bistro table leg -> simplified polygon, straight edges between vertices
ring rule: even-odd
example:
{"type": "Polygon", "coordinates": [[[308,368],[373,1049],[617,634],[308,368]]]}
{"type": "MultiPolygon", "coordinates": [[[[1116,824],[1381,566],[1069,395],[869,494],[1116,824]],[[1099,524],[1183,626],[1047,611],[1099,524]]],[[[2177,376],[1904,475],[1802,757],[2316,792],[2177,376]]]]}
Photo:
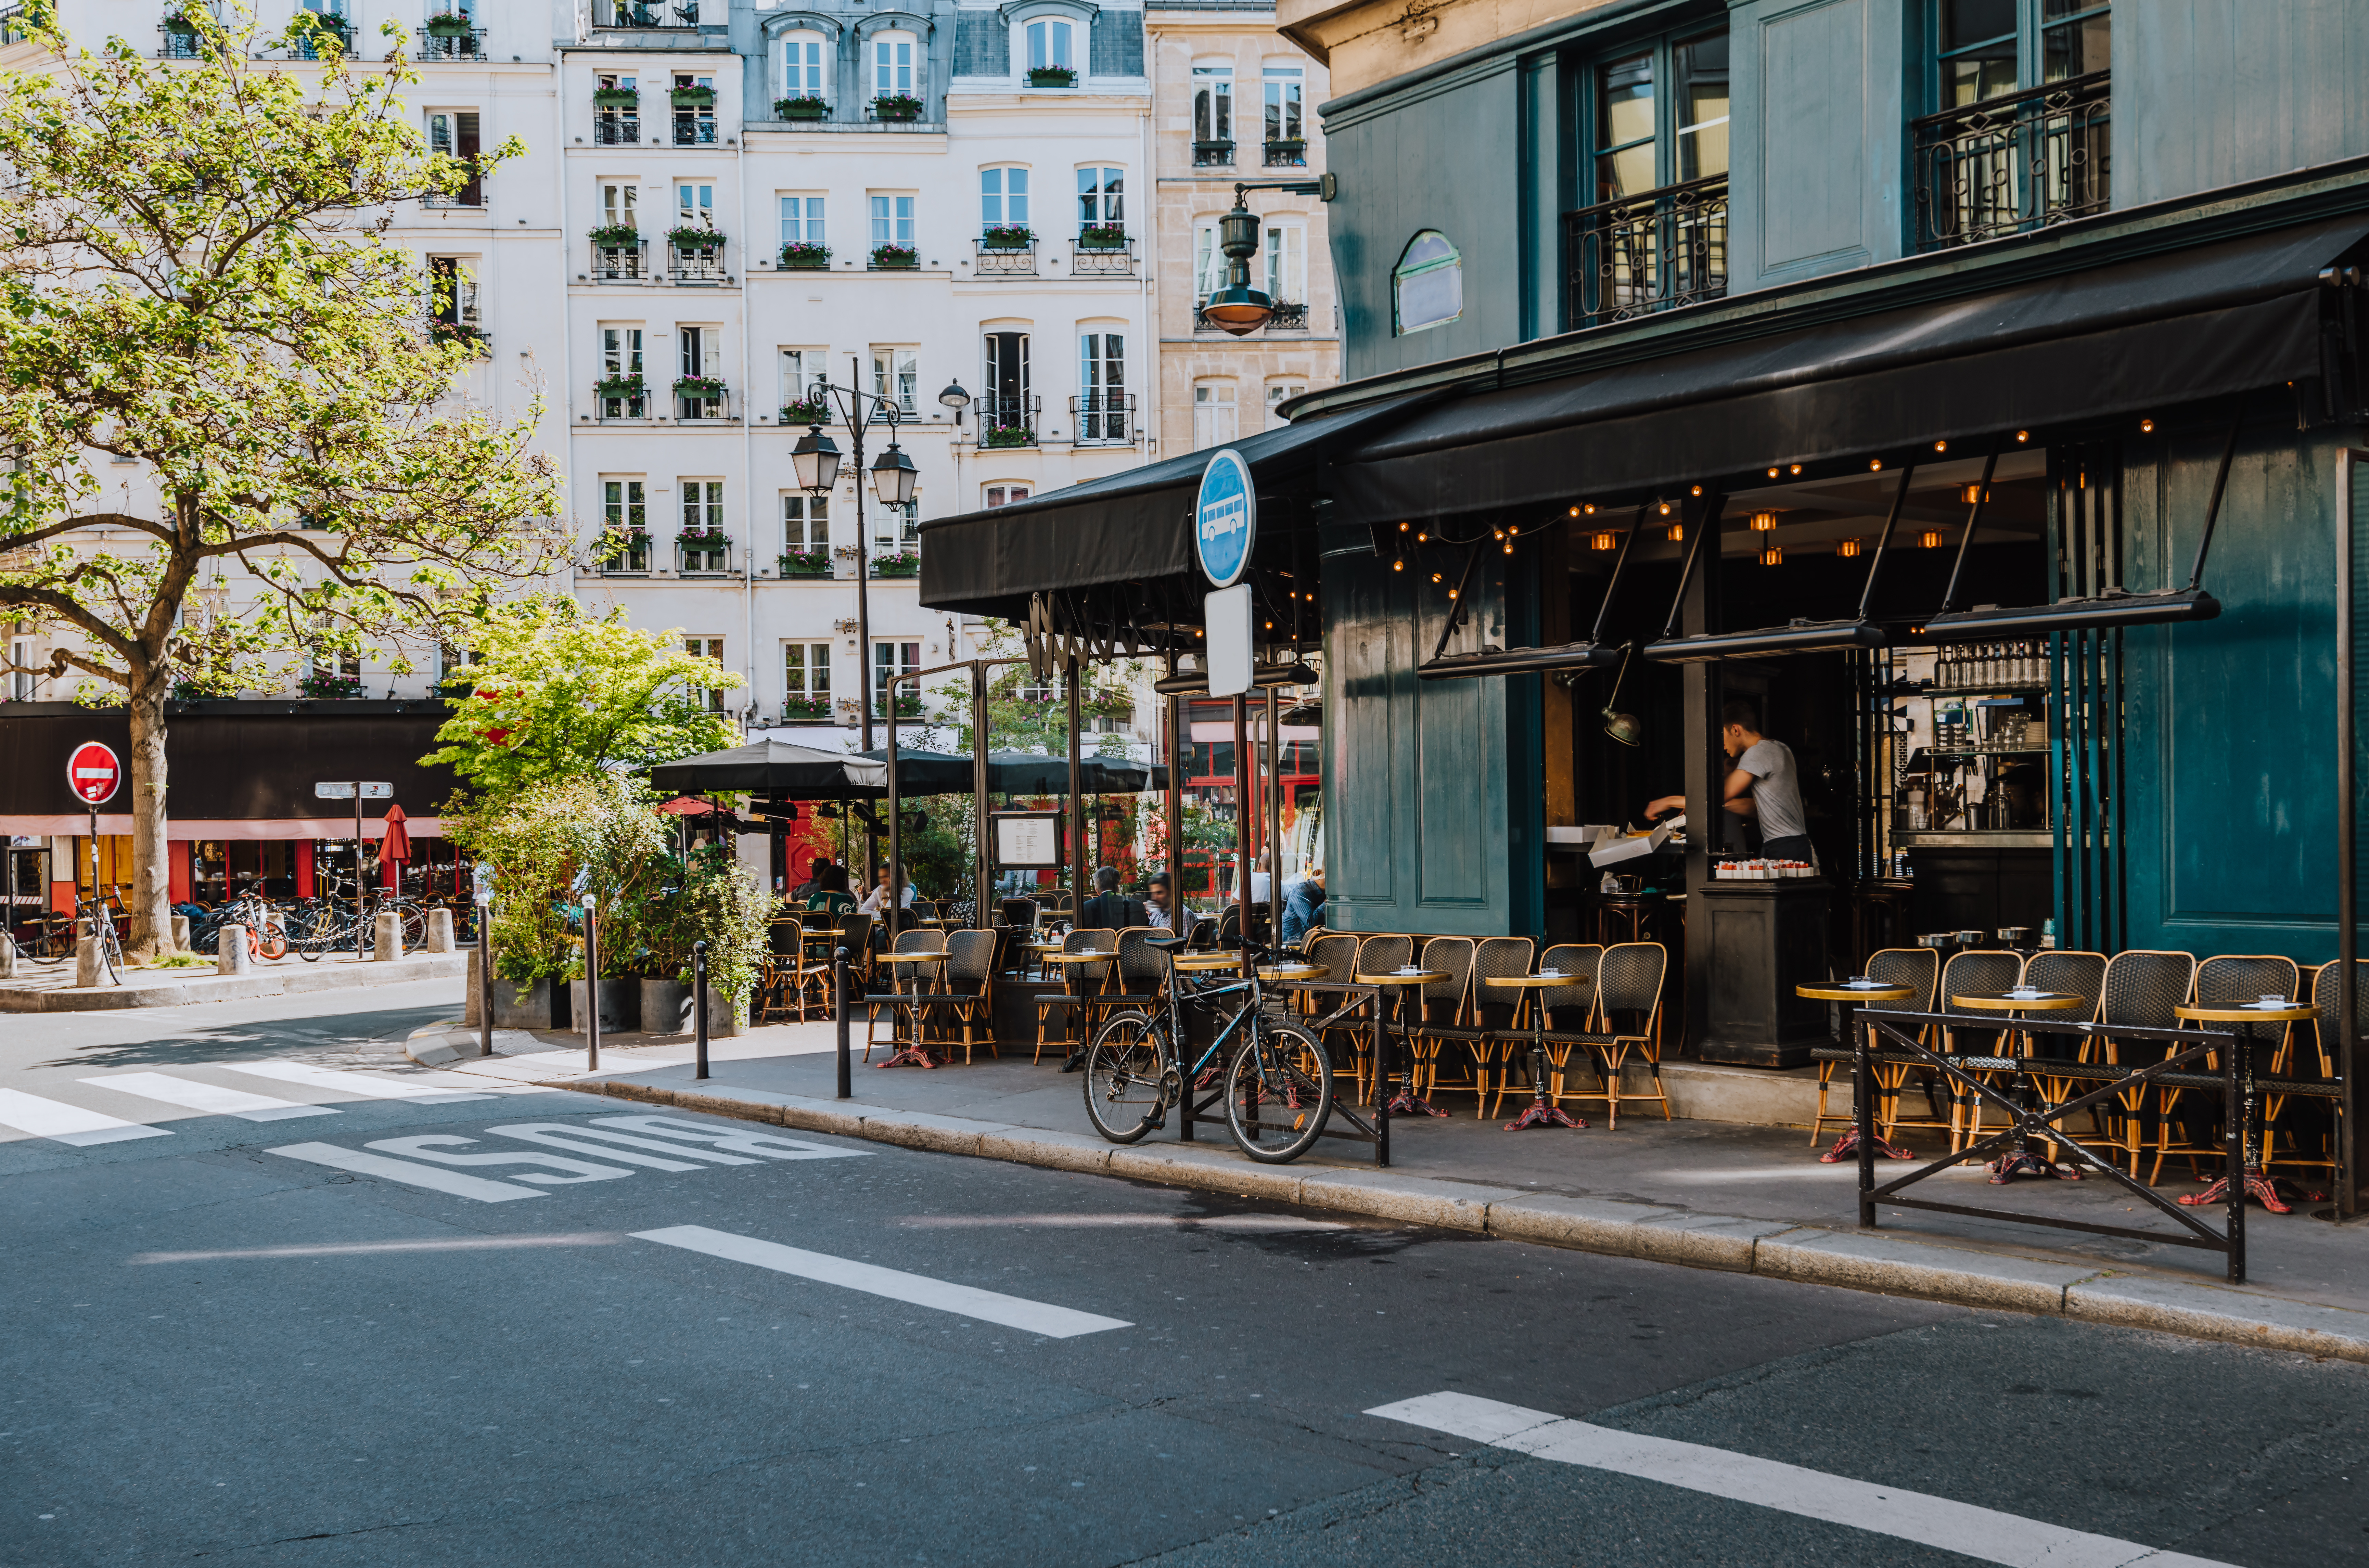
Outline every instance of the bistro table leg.
{"type": "MultiPolygon", "coordinates": [[[[1838,1163],[1854,1157],[1858,1150],[1860,1140],[1858,1123],[1856,1116],[1852,1124],[1829,1150],[1819,1157],[1822,1163],[1838,1163]]],[[[1916,1158],[1911,1151],[1894,1146],[1871,1131],[1869,1139],[1875,1151],[1887,1158],[1898,1161],[1908,1161],[1916,1158]]],[[[1838,1002],[1844,1026],[1843,1034],[1846,1040],[1854,1039],[1853,1030],[1858,1026],[1856,1009],[1852,1002],[1838,1002]]],[[[1870,1042],[1871,1049],[1881,1043],[1871,1038],[1870,1042]]],[[[1871,1068],[1870,1074],[1871,1094],[1873,1072],[1871,1068]]]]}
{"type": "MultiPolygon", "coordinates": [[[[1534,1089],[1534,1103],[1501,1130],[1511,1131],[1544,1127],[1585,1128],[1586,1123],[1562,1111],[1559,1105],[1550,1103],[1547,1092],[1547,1056],[1541,1031],[1534,1011],[1531,1019],[1529,1059],[1534,1089]]],[[[1520,1000],[1523,1005],[1530,1005],[1531,996],[1526,992],[1520,1000]]]]}
{"type": "MultiPolygon", "coordinates": [[[[904,1066],[934,1069],[940,1065],[932,1055],[924,1039],[926,1007],[915,1004],[909,1009],[902,1003],[906,994],[901,977],[893,982],[900,1001],[891,1003],[893,1015],[908,1018],[908,1033],[899,1036],[893,1023],[891,1044],[897,1047],[889,1058],[876,1066],[878,1070],[904,1066]]],[[[920,976],[912,977],[915,997],[921,995],[920,976]]]]}
{"type": "Polygon", "coordinates": [[[1401,1043],[1408,1064],[1409,1077],[1406,1090],[1390,1100],[1389,1108],[1395,1115],[1419,1115],[1445,1118],[1448,1114],[1436,1109],[1413,1092],[1417,1062],[1413,1042],[1413,1031],[1405,1013],[1405,996],[1402,994],[1400,1001],[1401,1043]]]}
{"type": "Polygon", "coordinates": [[[2053,1162],[2033,1146],[2031,1132],[2032,1115],[2043,1108],[2029,1073],[2019,1068],[2013,1093],[2016,1104],[2027,1119],[2012,1148],[1997,1160],[1987,1162],[1990,1185],[2008,1185],[2015,1176],[2027,1174],[2069,1181],[2083,1180],[2083,1173],[2075,1163],[2053,1162]]]}
{"type": "MultiPolygon", "coordinates": [[[[2327,1194],[2300,1187],[2286,1178],[2271,1175],[2264,1167],[2261,1152],[2260,1105],[2253,1069],[2251,1042],[2242,1040],[2234,1047],[2239,1051],[2241,1104],[2239,1112],[2243,1140],[2242,1166],[2245,1194],[2260,1201],[2270,1213],[2291,1214],[2292,1207],[2280,1189],[2290,1186],[2302,1201],[2324,1201],[2327,1194]]],[[[2177,1203],[2186,1207],[2204,1207],[2224,1203],[2229,1198],[2227,1176],[2222,1175],[2199,1193],[2179,1196],[2177,1203]]]]}

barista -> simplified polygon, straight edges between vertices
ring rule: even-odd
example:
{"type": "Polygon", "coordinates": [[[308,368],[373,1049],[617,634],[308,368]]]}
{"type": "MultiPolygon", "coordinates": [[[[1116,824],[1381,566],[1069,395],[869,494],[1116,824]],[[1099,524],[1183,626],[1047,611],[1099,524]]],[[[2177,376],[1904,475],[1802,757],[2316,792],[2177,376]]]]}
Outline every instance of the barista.
{"type": "MultiPolygon", "coordinates": [[[[1762,838],[1761,853],[1768,858],[1815,863],[1815,850],[1807,834],[1795,760],[1788,745],[1760,733],[1757,708],[1749,699],[1726,702],[1722,710],[1722,745],[1734,764],[1722,782],[1724,809],[1758,825],[1762,838]]],[[[1649,820],[1686,806],[1683,795],[1655,799],[1645,807],[1649,820]]]]}

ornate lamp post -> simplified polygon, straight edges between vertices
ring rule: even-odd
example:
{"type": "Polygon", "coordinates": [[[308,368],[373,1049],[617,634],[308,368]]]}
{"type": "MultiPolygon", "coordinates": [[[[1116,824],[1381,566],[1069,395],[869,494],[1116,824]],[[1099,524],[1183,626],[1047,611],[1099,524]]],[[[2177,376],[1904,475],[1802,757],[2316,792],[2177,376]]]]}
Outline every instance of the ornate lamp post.
{"type": "MultiPolygon", "coordinates": [[[[866,430],[885,423],[891,440],[871,467],[871,475],[876,497],[884,506],[900,509],[910,504],[916,492],[918,469],[894,439],[905,411],[895,399],[861,390],[859,385],[834,385],[825,375],[808,388],[807,402],[836,409],[851,432],[853,462],[860,468],[864,461],[866,430]]],[[[869,635],[868,589],[871,558],[864,487],[856,486],[857,560],[857,630],[859,647],[859,706],[863,751],[873,748],[872,663],[874,652],[869,635]]],[[[818,422],[795,445],[791,455],[798,486],[818,499],[836,487],[843,456],[818,422]]],[[[860,381],[860,361],[851,355],[853,372],[860,381]]]]}

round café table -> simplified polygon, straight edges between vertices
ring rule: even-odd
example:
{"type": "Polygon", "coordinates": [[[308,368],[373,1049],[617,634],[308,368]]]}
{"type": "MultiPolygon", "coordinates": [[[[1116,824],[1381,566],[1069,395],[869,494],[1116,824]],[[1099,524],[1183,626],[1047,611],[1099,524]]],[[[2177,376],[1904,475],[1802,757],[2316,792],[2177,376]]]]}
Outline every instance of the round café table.
{"type": "Polygon", "coordinates": [[[1541,1127],[1586,1127],[1585,1121],[1564,1113],[1548,1098],[1547,1055],[1544,1043],[1542,990],[1549,988],[1579,984],[1587,977],[1556,971],[1542,971],[1539,974],[1515,977],[1483,977],[1484,985],[1516,991],[1516,1031],[1527,1033],[1531,1042],[1528,1053],[1534,1093],[1533,1104],[1501,1130],[1512,1131],[1541,1127]],[[1527,1015],[1531,1026],[1526,1031],[1519,1031],[1519,1021],[1527,1015]]]}
{"type": "MultiPolygon", "coordinates": [[[[1448,971],[1407,967],[1378,974],[1356,973],[1353,978],[1356,983],[1395,989],[1401,1041],[1411,1067],[1406,1091],[1388,1100],[1387,1110],[1391,1115],[1417,1114],[1444,1118],[1447,1113],[1438,1111],[1414,1093],[1413,1030],[1406,1014],[1407,989],[1453,979],[1448,971]]],[[[1389,1063],[1378,1065],[1377,1096],[1388,1094],[1389,1063]]]]}
{"type": "MultiPolygon", "coordinates": [[[[1913,988],[1900,984],[1874,983],[1855,986],[1844,980],[1797,983],[1795,994],[1805,999],[1838,1003],[1841,1007],[1842,1039],[1847,1043],[1855,1039],[1853,1009],[1861,1003],[1904,1001],[1915,996],[1913,988]]],[[[1860,1142],[1856,1115],[1852,1124],[1829,1150],[1819,1156],[1821,1162],[1837,1163],[1857,1152],[1860,1142]]],[[[1879,1137],[1872,1137],[1873,1148],[1886,1158],[1904,1161],[1914,1159],[1912,1152],[1896,1148],[1879,1137]]],[[[1855,1104],[1859,1087],[1854,1083],[1855,1104]]]]}
{"type": "MultiPolygon", "coordinates": [[[[1991,1185],[2005,1185],[2020,1173],[2077,1181],[2082,1179],[2082,1172],[2073,1163],[2052,1162],[2031,1146],[2031,1114],[2043,1108],[2030,1075],[2020,1068],[2015,1070],[2015,1104],[2026,1115],[2013,1149],[1986,1165],[1991,1185]]],[[[1947,1001],[1952,1008],[1975,1012],[1995,1012],[2013,1014],[2077,1011],[2092,1005],[2089,999],[2077,994],[2051,992],[2024,988],[2006,991],[1951,994],[1947,1001]]]]}
{"type": "MultiPolygon", "coordinates": [[[[1118,957],[1116,949],[1063,952],[1059,944],[1054,944],[1040,957],[1040,968],[1060,968],[1065,994],[1072,1003],[1064,1013],[1072,1013],[1082,1010],[1076,1005],[1085,999],[1077,990],[1073,971],[1074,967],[1094,964],[1110,965],[1118,957]]],[[[1073,1046],[1069,1059],[1074,1060],[1078,1053],[1083,1049],[1085,1040],[1082,1037],[1073,1046]]]]}
{"type": "MultiPolygon", "coordinates": [[[[900,996],[902,977],[910,973],[918,988],[924,970],[931,966],[944,967],[950,956],[942,951],[935,952],[876,954],[876,962],[891,966],[897,972],[892,974],[891,986],[898,986],[900,996]]],[[[891,1044],[897,1047],[891,1056],[875,1067],[880,1069],[901,1066],[937,1067],[922,1038],[923,1030],[917,1008],[911,1036],[900,1038],[892,1031],[891,1044]]]]}
{"type": "MultiPolygon", "coordinates": [[[[2241,1036],[2236,1042],[2241,1106],[2243,1182],[2247,1195],[2255,1197],[2272,1213],[2285,1214],[2293,1210],[2278,1191],[2284,1178],[2271,1177],[2263,1167],[2259,1127],[2260,1098],[2256,1091],[2252,1041],[2241,1036]]],[[[2320,1015],[2316,1006],[2289,1001],[2272,1005],[2258,1003],[2175,1005],[2175,1016],[2188,1023],[2229,1024],[2294,1023],[2315,1020],[2320,1015]]],[[[2185,1207],[2203,1207],[2229,1201],[2226,1173],[2200,1193],[2180,1196],[2176,1201],[2185,1207]]],[[[2316,1200],[2324,1195],[2302,1193],[2306,1199],[2316,1200]]]]}

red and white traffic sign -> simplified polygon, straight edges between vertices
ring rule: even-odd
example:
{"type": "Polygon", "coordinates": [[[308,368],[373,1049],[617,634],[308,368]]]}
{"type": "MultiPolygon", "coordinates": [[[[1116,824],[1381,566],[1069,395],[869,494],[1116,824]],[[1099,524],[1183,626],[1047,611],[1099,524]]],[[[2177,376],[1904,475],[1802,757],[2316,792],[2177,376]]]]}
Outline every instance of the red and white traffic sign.
{"type": "Polygon", "coordinates": [[[110,748],[97,742],[86,742],[74,749],[68,761],[67,773],[70,788],[83,804],[93,807],[105,803],[118,791],[121,777],[121,763],[110,748]]]}

